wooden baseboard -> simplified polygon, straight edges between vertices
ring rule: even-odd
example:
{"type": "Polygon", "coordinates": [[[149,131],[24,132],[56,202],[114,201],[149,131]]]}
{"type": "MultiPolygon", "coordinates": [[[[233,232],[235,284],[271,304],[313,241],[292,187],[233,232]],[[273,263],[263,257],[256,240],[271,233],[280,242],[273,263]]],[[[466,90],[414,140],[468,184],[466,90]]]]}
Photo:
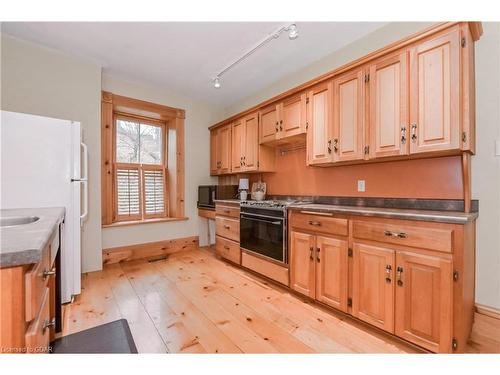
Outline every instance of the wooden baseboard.
{"type": "Polygon", "coordinates": [[[156,258],[170,254],[182,251],[195,249],[199,247],[199,237],[197,236],[154,242],[132,245],[128,246],[103,249],[103,264],[110,264],[140,259],[156,258]]]}
{"type": "Polygon", "coordinates": [[[500,309],[498,309],[491,307],[479,304],[476,303],[475,306],[476,312],[479,314],[485,315],[500,320],[500,309]]]}

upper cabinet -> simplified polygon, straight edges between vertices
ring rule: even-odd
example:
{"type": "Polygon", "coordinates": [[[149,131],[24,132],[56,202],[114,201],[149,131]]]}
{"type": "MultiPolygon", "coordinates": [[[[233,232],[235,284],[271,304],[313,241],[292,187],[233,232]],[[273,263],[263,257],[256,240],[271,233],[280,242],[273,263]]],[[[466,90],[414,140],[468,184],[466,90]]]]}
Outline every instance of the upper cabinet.
{"type": "Polygon", "coordinates": [[[461,83],[460,74],[460,31],[458,27],[446,33],[419,44],[410,49],[411,66],[410,71],[410,130],[411,136],[410,149],[412,154],[434,151],[458,150],[460,146],[460,87],[461,83]]]}
{"type": "Polygon", "coordinates": [[[338,77],[333,80],[334,96],[333,114],[334,114],[332,138],[331,141],[333,152],[333,161],[336,162],[362,160],[364,156],[364,152],[365,96],[366,78],[364,67],[349,72],[338,77]]]}
{"type": "MultiPolygon", "coordinates": [[[[435,28],[409,38],[398,44],[393,44],[288,92],[272,103],[268,101],[256,110],[259,115],[247,114],[235,123],[250,116],[248,128],[240,123],[242,133],[233,134],[233,149],[237,153],[231,157],[233,173],[241,171],[262,171],[262,151],[278,145],[306,143],[306,165],[321,166],[449,155],[457,155],[463,152],[473,153],[475,149],[475,112],[474,43],[482,34],[481,24],[474,22],[459,22],[439,25],[435,28]],[[252,142],[257,133],[257,146],[252,142]],[[255,123],[259,129],[254,130],[255,123]]],[[[224,170],[224,161],[219,159],[211,162],[211,172],[224,170]]],[[[211,145],[217,143],[211,138],[211,145]]]]}
{"type": "Polygon", "coordinates": [[[231,137],[231,125],[230,124],[218,128],[211,131],[210,137],[211,149],[210,159],[211,173],[212,175],[223,174],[231,173],[231,159],[232,161],[231,146],[232,142],[231,137]]]}
{"type": "Polygon", "coordinates": [[[369,66],[369,131],[369,152],[370,158],[378,158],[405,155],[409,154],[408,127],[409,120],[408,99],[408,52],[404,50],[390,56],[385,56],[379,59],[369,66]]]}
{"type": "Polygon", "coordinates": [[[332,125],[332,103],[333,89],[331,81],[317,85],[310,90],[307,95],[307,165],[313,165],[327,163],[331,162],[332,158],[332,147],[331,143],[332,125]]]}
{"type": "Polygon", "coordinates": [[[228,124],[211,129],[210,141],[211,153],[211,175],[216,175],[232,173],[265,172],[274,171],[275,153],[275,149],[259,144],[259,117],[257,112],[253,112],[228,124]]]}
{"type": "Polygon", "coordinates": [[[274,145],[279,144],[290,143],[297,140],[305,138],[306,128],[306,93],[299,93],[283,100],[277,104],[273,104],[264,108],[260,112],[260,144],[274,145]]]}

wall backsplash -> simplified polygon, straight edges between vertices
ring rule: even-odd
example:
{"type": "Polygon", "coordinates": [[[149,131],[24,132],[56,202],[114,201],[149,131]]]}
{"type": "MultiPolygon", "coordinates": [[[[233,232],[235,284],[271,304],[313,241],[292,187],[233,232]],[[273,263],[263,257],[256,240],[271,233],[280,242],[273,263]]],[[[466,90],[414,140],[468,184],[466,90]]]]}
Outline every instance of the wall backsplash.
{"type": "MultiPolygon", "coordinates": [[[[463,199],[463,186],[460,156],[385,162],[379,163],[329,167],[306,167],[306,149],[300,149],[281,155],[277,150],[275,173],[264,173],[260,176],[267,185],[267,194],[286,195],[356,196],[373,197],[412,198],[456,199],[463,199]],[[357,192],[357,180],[365,180],[366,186],[366,192],[357,192]]],[[[252,182],[257,181],[260,175],[252,175],[252,182]]]]}

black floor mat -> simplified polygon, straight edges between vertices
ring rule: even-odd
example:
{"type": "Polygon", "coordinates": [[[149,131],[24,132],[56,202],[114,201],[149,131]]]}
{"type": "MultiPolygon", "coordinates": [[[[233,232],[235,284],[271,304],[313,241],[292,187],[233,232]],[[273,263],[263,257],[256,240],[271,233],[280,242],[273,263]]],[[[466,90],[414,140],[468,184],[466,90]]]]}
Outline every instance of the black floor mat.
{"type": "Polygon", "coordinates": [[[56,339],[52,344],[52,352],[57,354],[68,353],[138,353],[126,318],[116,321],[95,327],[89,329],[56,339]]]}

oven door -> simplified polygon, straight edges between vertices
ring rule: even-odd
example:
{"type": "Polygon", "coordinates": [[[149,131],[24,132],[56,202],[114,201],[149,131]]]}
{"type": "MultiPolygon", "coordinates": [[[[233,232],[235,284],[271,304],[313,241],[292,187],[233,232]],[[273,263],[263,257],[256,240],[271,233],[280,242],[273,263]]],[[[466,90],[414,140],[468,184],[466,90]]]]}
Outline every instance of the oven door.
{"type": "Polygon", "coordinates": [[[284,217],[275,217],[262,214],[243,212],[240,215],[240,246],[245,249],[266,257],[281,263],[287,263],[286,246],[286,234],[285,221],[284,217]]]}

